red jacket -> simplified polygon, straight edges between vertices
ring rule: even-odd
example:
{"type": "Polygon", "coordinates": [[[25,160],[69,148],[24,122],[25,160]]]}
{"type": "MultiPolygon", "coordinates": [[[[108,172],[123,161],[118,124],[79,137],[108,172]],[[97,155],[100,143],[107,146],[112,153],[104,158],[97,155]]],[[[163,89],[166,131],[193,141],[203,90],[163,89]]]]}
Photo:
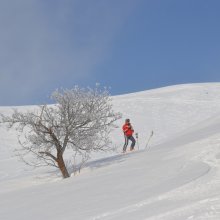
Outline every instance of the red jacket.
{"type": "Polygon", "coordinates": [[[129,124],[125,123],[127,124],[124,124],[122,128],[125,135],[129,137],[130,136],[132,136],[134,132],[133,128],[129,122],[129,124]]]}

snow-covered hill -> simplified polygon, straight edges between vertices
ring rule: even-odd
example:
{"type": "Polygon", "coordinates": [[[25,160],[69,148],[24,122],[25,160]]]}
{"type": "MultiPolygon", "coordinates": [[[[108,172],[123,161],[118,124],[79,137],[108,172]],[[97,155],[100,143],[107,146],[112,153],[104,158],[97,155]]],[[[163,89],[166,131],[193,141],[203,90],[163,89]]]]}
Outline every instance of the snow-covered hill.
{"type": "MultiPolygon", "coordinates": [[[[114,109],[123,113],[123,119],[118,122],[118,127],[112,132],[112,138],[114,145],[118,146],[118,152],[122,149],[124,139],[121,130],[121,126],[125,118],[130,118],[135,130],[139,135],[139,151],[122,155],[118,153],[114,155],[94,155],[93,160],[89,162],[80,175],[62,181],[55,171],[49,168],[37,170],[32,170],[16,159],[14,150],[17,145],[16,133],[0,127],[0,219],[7,220],[52,219],[75,220],[96,220],[100,219],[107,220],[111,219],[118,220],[184,220],[188,219],[219,220],[220,214],[220,83],[209,83],[204,84],[179,85],[125,95],[113,97],[114,109]],[[147,140],[153,129],[154,135],[150,143],[148,150],[144,150],[147,140]]],[[[11,109],[7,107],[1,107],[0,112],[9,114],[11,109]]],[[[21,109],[35,107],[18,107],[21,109]]]]}

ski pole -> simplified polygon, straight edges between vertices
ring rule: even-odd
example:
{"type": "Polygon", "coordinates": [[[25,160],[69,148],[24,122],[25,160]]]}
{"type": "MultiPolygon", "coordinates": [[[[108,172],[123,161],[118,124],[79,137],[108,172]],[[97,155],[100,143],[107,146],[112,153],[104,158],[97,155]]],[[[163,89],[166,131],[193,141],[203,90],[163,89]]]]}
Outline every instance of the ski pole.
{"type": "Polygon", "coordinates": [[[146,150],[151,139],[154,133],[153,131],[152,131],[150,136],[145,147],[145,151],[146,150]]]}
{"type": "Polygon", "coordinates": [[[137,141],[138,149],[139,151],[139,146],[138,137],[138,133],[135,133],[136,139],[137,141]]]}

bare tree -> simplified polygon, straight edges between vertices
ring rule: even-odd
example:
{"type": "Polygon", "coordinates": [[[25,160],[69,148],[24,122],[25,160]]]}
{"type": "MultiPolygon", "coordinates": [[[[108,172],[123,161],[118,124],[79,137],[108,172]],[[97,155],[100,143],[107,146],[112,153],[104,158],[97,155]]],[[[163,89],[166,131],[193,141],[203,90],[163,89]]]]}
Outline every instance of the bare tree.
{"type": "Polygon", "coordinates": [[[98,86],[94,89],[88,88],[80,88],[76,86],[75,88],[68,90],[55,91],[51,97],[57,104],[40,106],[36,110],[24,112],[19,112],[15,109],[12,115],[10,116],[1,115],[1,123],[6,123],[9,129],[13,127],[19,131],[19,141],[21,148],[19,149],[20,155],[24,161],[30,165],[39,166],[54,166],[60,169],[60,170],[64,179],[70,176],[70,175],[65,164],[63,155],[67,148],[71,149],[73,154],[77,152],[83,155],[87,154],[88,155],[95,151],[105,151],[111,149],[111,142],[109,138],[109,133],[114,126],[114,122],[122,117],[120,113],[115,113],[112,109],[111,99],[107,90],[107,89],[102,90],[98,86]],[[25,157],[31,154],[34,155],[31,161],[25,157]]]}

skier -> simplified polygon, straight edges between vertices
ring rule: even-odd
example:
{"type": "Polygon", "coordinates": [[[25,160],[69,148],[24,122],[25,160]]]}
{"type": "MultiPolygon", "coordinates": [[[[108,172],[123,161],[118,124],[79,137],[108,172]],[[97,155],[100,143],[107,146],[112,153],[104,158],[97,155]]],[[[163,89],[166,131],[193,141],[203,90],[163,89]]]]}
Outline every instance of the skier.
{"type": "Polygon", "coordinates": [[[134,137],[132,136],[134,132],[134,130],[130,122],[130,119],[126,119],[125,122],[125,123],[122,128],[124,133],[125,141],[125,143],[123,149],[123,153],[125,153],[128,145],[128,141],[130,140],[132,142],[130,147],[130,151],[133,151],[134,149],[135,144],[136,142],[134,137]]]}

